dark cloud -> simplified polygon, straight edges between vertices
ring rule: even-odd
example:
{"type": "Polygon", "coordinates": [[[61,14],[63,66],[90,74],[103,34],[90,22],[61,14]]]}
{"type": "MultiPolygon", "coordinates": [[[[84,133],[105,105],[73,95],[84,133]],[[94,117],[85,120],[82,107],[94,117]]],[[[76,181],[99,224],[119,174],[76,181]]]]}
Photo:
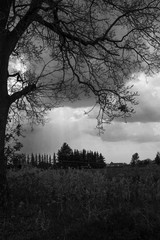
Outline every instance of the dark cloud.
{"type": "Polygon", "coordinates": [[[138,107],[140,108],[137,108],[136,112],[132,117],[127,119],[128,122],[140,122],[144,123],[151,122],[160,122],[160,111],[158,111],[158,106],[160,103],[160,102],[158,102],[153,106],[155,107],[149,106],[147,105],[147,101],[146,103],[140,104],[142,105],[138,107]]]}

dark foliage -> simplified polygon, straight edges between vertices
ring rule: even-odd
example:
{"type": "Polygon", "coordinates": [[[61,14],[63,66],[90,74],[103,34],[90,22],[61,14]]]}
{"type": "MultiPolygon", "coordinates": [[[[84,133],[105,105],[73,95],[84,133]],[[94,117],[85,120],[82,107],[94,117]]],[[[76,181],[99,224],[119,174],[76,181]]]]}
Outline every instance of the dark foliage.
{"type": "Polygon", "coordinates": [[[160,153],[158,151],[157,154],[155,158],[155,163],[159,165],[160,163],[160,153]]]}
{"type": "Polygon", "coordinates": [[[84,148],[82,151],[76,150],[73,151],[68,145],[67,143],[64,143],[61,148],[58,152],[56,158],[56,154],[54,152],[53,156],[46,154],[33,154],[29,155],[21,154],[14,154],[12,161],[8,162],[8,169],[12,168],[13,169],[21,169],[23,165],[24,166],[28,165],[34,167],[36,167],[42,169],[47,169],[52,168],[56,169],[63,168],[104,168],[106,165],[104,159],[104,158],[101,153],[90,151],[86,151],[84,148]]]}
{"type": "Polygon", "coordinates": [[[57,161],[58,159],[58,163],[57,166],[64,168],[69,168],[67,167],[74,168],[104,168],[106,165],[104,161],[104,158],[101,153],[90,151],[86,151],[84,148],[82,151],[76,150],[73,151],[68,145],[67,143],[64,143],[61,148],[58,152],[57,157],[58,155],[57,161]]]}

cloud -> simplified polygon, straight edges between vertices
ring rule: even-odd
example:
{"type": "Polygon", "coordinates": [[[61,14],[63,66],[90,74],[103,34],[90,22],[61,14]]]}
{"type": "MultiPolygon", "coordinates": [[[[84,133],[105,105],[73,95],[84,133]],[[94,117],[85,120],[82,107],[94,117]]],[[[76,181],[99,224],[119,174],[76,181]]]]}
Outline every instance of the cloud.
{"type": "MultiPolygon", "coordinates": [[[[159,109],[160,103],[160,73],[152,76],[148,77],[143,73],[140,74],[136,76],[138,77],[126,84],[133,85],[132,91],[138,91],[139,95],[136,99],[139,103],[139,104],[134,107],[135,111],[135,115],[134,113],[130,118],[126,118],[127,122],[139,122],[143,123],[156,122],[160,122],[160,113],[159,109]]],[[[91,109],[95,102],[94,96],[93,96],[89,98],[83,98],[79,101],[75,101],[74,103],[68,103],[64,105],[71,108],[84,108],[91,109]]],[[[97,115],[98,111],[96,107],[89,115],[89,117],[95,119],[97,115]]],[[[118,118],[114,121],[122,122],[125,120],[121,118],[118,118]]]]}
{"type": "Polygon", "coordinates": [[[61,108],[53,109],[48,115],[48,119],[47,123],[43,126],[36,126],[32,132],[29,128],[26,129],[28,129],[26,133],[26,138],[23,139],[24,148],[23,149],[24,152],[51,153],[58,150],[64,142],[68,143],[73,142],[75,138],[76,139],[80,138],[84,135],[85,129],[91,127],[89,126],[88,117],[84,113],[85,108],[81,108],[73,109],[68,107],[65,107],[61,108]]]}
{"type": "Polygon", "coordinates": [[[131,156],[137,151],[142,159],[148,157],[152,159],[159,150],[160,134],[160,123],[149,123],[131,122],[127,123],[121,122],[113,122],[107,126],[106,124],[106,129],[105,133],[99,136],[97,130],[95,129],[96,125],[96,120],[93,118],[90,119],[87,115],[84,115],[84,111],[88,108],[73,108],[65,107],[61,108],[54,109],[50,112],[48,116],[49,120],[44,127],[40,126],[36,126],[33,132],[28,129],[27,135],[23,140],[24,147],[22,152],[31,153],[46,153],[51,154],[56,153],[60,148],[65,141],[70,145],[72,149],[77,149],[81,150],[83,149],[97,151],[103,154],[107,162],[120,162],[118,161],[126,162],[130,162],[131,156]]]}
{"type": "Polygon", "coordinates": [[[101,137],[103,141],[112,142],[128,141],[133,142],[140,143],[159,142],[160,140],[160,124],[158,123],[142,123],[138,122],[134,123],[128,123],[114,122],[108,126],[106,126],[106,130],[104,134],[101,137]]]}
{"type": "Polygon", "coordinates": [[[137,80],[130,83],[134,85],[133,90],[139,92],[139,97],[136,99],[140,102],[139,103],[135,108],[136,113],[131,116],[133,117],[127,119],[128,122],[139,122],[143,123],[152,122],[160,122],[160,113],[159,109],[160,103],[160,83],[159,78],[160,80],[160,74],[157,74],[151,77],[148,77],[143,74],[140,74],[137,80]]]}
{"type": "Polygon", "coordinates": [[[77,149],[81,150],[84,148],[87,150],[91,150],[101,152],[105,157],[107,162],[130,162],[132,156],[135,152],[139,153],[141,159],[149,158],[153,159],[159,150],[160,138],[160,111],[158,111],[160,103],[160,81],[159,83],[160,74],[152,77],[148,78],[142,73],[134,82],[134,90],[139,92],[140,96],[138,97],[139,103],[136,107],[136,114],[127,119],[127,124],[122,120],[116,120],[109,124],[105,124],[105,133],[99,136],[96,127],[96,109],[88,115],[85,115],[84,112],[88,111],[92,105],[93,98],[89,100],[84,99],[80,102],[76,102],[72,105],[65,106],[60,108],[52,109],[48,116],[48,121],[44,127],[40,126],[35,127],[33,132],[28,131],[26,138],[23,140],[24,146],[23,152],[52,153],[57,152],[64,142],[66,142],[70,145],[72,149],[77,149]]]}

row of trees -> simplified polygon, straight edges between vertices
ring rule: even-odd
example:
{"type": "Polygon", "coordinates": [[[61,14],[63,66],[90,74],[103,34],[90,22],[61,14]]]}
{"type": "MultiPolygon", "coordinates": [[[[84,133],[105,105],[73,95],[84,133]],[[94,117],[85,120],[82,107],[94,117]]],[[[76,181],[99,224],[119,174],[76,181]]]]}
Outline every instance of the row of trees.
{"type": "Polygon", "coordinates": [[[60,150],[59,150],[57,155],[58,157],[58,162],[59,166],[65,167],[82,168],[80,167],[97,168],[102,168],[106,166],[104,159],[104,158],[101,153],[90,151],[86,151],[84,148],[82,151],[76,150],[73,151],[69,146],[67,143],[64,143],[60,150]]]}
{"type": "Polygon", "coordinates": [[[56,167],[56,156],[54,153],[53,156],[46,154],[24,154],[16,153],[10,161],[8,161],[8,168],[20,169],[23,166],[31,165],[30,166],[39,168],[43,169],[47,169],[52,167],[56,167]]]}
{"type": "Polygon", "coordinates": [[[56,155],[54,152],[53,156],[46,154],[33,154],[29,155],[21,154],[16,154],[8,164],[8,167],[19,168],[23,165],[30,165],[34,167],[43,168],[41,169],[54,168],[70,168],[68,167],[75,168],[102,168],[106,166],[104,159],[104,158],[101,153],[90,151],[86,151],[84,148],[82,151],[76,150],[72,150],[67,143],[64,143],[61,148],[56,155]]]}
{"type": "Polygon", "coordinates": [[[137,153],[133,154],[132,157],[130,164],[132,166],[144,166],[152,163],[152,164],[154,163],[158,165],[160,165],[160,152],[157,152],[156,156],[154,160],[148,159],[140,160],[139,158],[139,154],[137,153]]]}

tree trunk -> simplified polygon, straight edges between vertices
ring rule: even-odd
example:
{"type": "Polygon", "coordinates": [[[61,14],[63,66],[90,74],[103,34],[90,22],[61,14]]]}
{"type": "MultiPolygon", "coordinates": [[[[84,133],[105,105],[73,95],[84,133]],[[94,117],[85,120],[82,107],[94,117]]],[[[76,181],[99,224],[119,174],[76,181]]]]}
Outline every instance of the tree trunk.
{"type": "MultiPolygon", "coordinates": [[[[5,158],[4,152],[5,146],[5,134],[7,122],[9,108],[11,103],[10,98],[8,94],[7,84],[8,76],[8,68],[9,60],[11,53],[12,42],[9,39],[10,33],[7,29],[8,16],[9,16],[11,6],[14,1],[12,0],[1,0],[0,8],[0,12],[2,16],[1,18],[0,16],[0,210],[4,210],[4,212],[6,212],[7,200],[7,194],[8,190],[7,183],[7,161],[5,158]]],[[[0,215],[1,217],[1,212],[0,215]]]]}
{"type": "Polygon", "coordinates": [[[9,56],[7,44],[7,32],[5,33],[0,35],[0,205],[1,209],[2,207],[4,208],[6,203],[7,183],[6,173],[7,169],[7,164],[4,153],[5,143],[5,134],[7,122],[9,108],[10,106],[10,99],[8,93],[7,85],[8,75],[8,70],[9,56]]]}
{"type": "Polygon", "coordinates": [[[5,142],[5,133],[7,121],[9,107],[7,103],[4,101],[0,100],[0,207],[5,213],[7,209],[6,210],[8,199],[8,191],[7,178],[6,173],[7,175],[7,161],[4,154],[5,142]]]}

